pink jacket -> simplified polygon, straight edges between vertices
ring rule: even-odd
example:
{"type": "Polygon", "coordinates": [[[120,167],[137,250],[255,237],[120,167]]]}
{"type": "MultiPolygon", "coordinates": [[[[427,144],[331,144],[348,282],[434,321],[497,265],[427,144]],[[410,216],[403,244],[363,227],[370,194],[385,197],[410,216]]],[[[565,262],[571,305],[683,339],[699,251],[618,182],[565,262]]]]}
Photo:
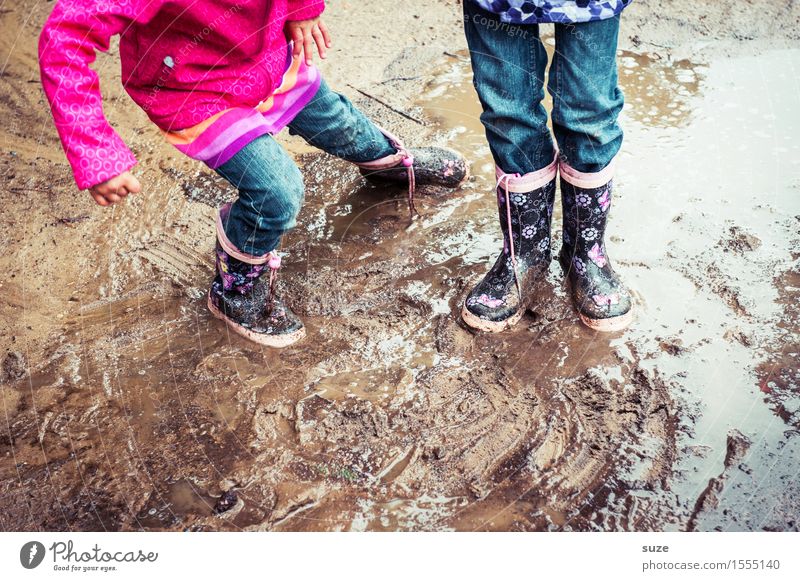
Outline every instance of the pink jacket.
{"type": "Polygon", "coordinates": [[[286,20],[302,20],[317,17],[324,9],[324,0],[59,0],[44,27],[39,42],[39,56],[42,81],[62,143],[79,188],[84,189],[105,181],[131,168],[136,162],[135,157],[108,123],[103,113],[98,75],[90,68],[98,50],[107,52],[111,37],[119,35],[122,78],[126,91],[159,128],[171,131],[193,126],[221,111],[236,106],[254,106],[267,97],[280,85],[286,62],[287,43],[283,30],[286,20]]]}

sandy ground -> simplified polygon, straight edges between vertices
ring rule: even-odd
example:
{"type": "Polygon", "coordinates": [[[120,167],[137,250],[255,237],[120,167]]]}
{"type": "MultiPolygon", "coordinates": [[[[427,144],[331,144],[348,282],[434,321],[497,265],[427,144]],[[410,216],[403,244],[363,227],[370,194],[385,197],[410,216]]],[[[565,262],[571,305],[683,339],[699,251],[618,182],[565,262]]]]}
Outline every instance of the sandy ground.
{"type": "Polygon", "coordinates": [[[220,180],[167,145],[120,88],[113,52],[98,59],[109,118],[137,154],[144,194],[115,209],[100,209],[74,187],[38,83],[35,40],[52,3],[17,0],[1,4],[0,72],[0,243],[0,292],[0,528],[4,530],[444,530],[798,530],[800,406],[798,356],[800,153],[795,137],[800,133],[800,3],[637,0],[624,14],[620,50],[626,136],[612,218],[610,252],[637,297],[637,322],[624,334],[597,335],[579,325],[553,265],[547,289],[516,329],[501,336],[472,335],[457,318],[459,301],[498,250],[490,158],[477,120],[457,2],[407,2],[403,12],[386,0],[330,2],[327,17],[336,45],[323,69],[330,84],[358,101],[377,121],[415,142],[450,142],[470,156],[476,176],[457,193],[432,192],[420,203],[424,216],[409,228],[402,192],[367,185],[350,166],[284,137],[305,173],[308,192],[299,227],[285,239],[284,292],[310,329],[307,341],[284,351],[263,350],[229,333],[205,311],[203,295],[211,278],[214,206],[234,195],[220,180]],[[376,99],[421,121],[410,122],[376,99]]]}

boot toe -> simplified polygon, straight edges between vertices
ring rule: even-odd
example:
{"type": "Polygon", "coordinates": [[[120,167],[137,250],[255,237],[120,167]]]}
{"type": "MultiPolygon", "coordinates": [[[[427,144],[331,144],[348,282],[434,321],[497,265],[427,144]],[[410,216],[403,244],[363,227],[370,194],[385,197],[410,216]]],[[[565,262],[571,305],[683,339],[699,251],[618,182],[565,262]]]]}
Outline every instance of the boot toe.
{"type": "Polygon", "coordinates": [[[462,318],[467,325],[476,330],[492,332],[500,332],[514,325],[522,316],[524,309],[504,303],[491,306],[481,301],[482,297],[470,296],[465,302],[462,308],[462,318]]]}
{"type": "Polygon", "coordinates": [[[448,188],[456,188],[469,178],[469,164],[462,154],[452,149],[443,147],[426,147],[413,149],[411,151],[415,159],[415,167],[418,183],[442,186],[448,188]]]}
{"type": "Polygon", "coordinates": [[[628,291],[618,291],[607,295],[595,294],[590,296],[586,294],[576,305],[579,316],[583,323],[595,330],[609,332],[618,331],[627,327],[632,321],[632,303],[628,291]]]}
{"type": "MultiPolygon", "coordinates": [[[[414,158],[413,168],[417,185],[424,185],[437,186],[450,189],[456,188],[469,178],[469,165],[464,157],[456,151],[448,148],[440,147],[425,147],[421,148],[412,148],[410,152],[414,158]]],[[[370,181],[379,182],[391,182],[408,183],[408,170],[403,166],[399,166],[381,170],[360,169],[361,174],[370,181]]]]}

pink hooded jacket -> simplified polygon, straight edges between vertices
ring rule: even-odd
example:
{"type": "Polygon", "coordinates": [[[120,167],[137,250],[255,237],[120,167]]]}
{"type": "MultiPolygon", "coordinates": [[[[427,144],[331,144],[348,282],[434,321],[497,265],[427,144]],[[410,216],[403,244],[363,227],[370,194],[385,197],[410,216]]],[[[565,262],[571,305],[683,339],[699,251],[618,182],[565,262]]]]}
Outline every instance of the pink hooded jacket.
{"type": "Polygon", "coordinates": [[[42,81],[64,149],[79,188],[85,189],[114,177],[136,165],[136,159],[107,121],[103,113],[98,75],[90,68],[98,50],[107,52],[111,37],[119,35],[122,78],[126,91],[158,127],[166,131],[174,131],[195,125],[223,110],[237,106],[255,106],[279,87],[286,65],[287,43],[283,30],[286,20],[302,20],[317,17],[324,9],[324,0],[59,0],[44,27],[39,42],[39,56],[42,81]]]}

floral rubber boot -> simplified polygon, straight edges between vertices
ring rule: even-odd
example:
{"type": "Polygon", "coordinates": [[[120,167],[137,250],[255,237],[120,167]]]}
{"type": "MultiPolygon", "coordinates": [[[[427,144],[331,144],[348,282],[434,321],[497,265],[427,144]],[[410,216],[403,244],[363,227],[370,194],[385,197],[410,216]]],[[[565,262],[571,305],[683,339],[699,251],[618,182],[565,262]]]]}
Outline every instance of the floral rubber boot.
{"type": "Polygon", "coordinates": [[[222,226],[230,209],[229,203],[220,210],[217,222],[216,267],[217,274],[211,285],[208,295],[208,307],[216,317],[223,320],[231,330],[261,345],[280,348],[293,344],[305,337],[305,328],[301,320],[285,305],[276,292],[277,272],[281,264],[280,257],[273,251],[262,256],[249,255],[237,249],[226,236],[222,226]]]}
{"type": "Polygon", "coordinates": [[[630,293],[612,267],[607,254],[604,240],[606,225],[611,203],[613,184],[613,164],[600,172],[594,173],[578,172],[562,162],[560,167],[563,216],[563,241],[559,261],[567,277],[574,304],[583,323],[595,330],[606,332],[620,331],[632,322],[632,301],[630,293]]]}
{"type": "Polygon", "coordinates": [[[385,130],[379,128],[396,150],[396,153],[373,161],[356,164],[367,179],[375,181],[388,181],[408,184],[408,202],[411,215],[418,214],[414,201],[416,185],[432,185],[455,189],[470,177],[469,165],[463,155],[453,149],[442,147],[434,147],[406,148],[398,138],[385,130]]]}
{"type": "Polygon", "coordinates": [[[519,321],[531,299],[534,283],[545,275],[551,260],[551,241],[550,232],[556,185],[556,161],[542,170],[523,175],[503,173],[498,167],[497,198],[500,222],[503,238],[503,249],[490,270],[468,295],[462,308],[462,319],[471,328],[482,331],[499,332],[511,327],[519,321]]]}

